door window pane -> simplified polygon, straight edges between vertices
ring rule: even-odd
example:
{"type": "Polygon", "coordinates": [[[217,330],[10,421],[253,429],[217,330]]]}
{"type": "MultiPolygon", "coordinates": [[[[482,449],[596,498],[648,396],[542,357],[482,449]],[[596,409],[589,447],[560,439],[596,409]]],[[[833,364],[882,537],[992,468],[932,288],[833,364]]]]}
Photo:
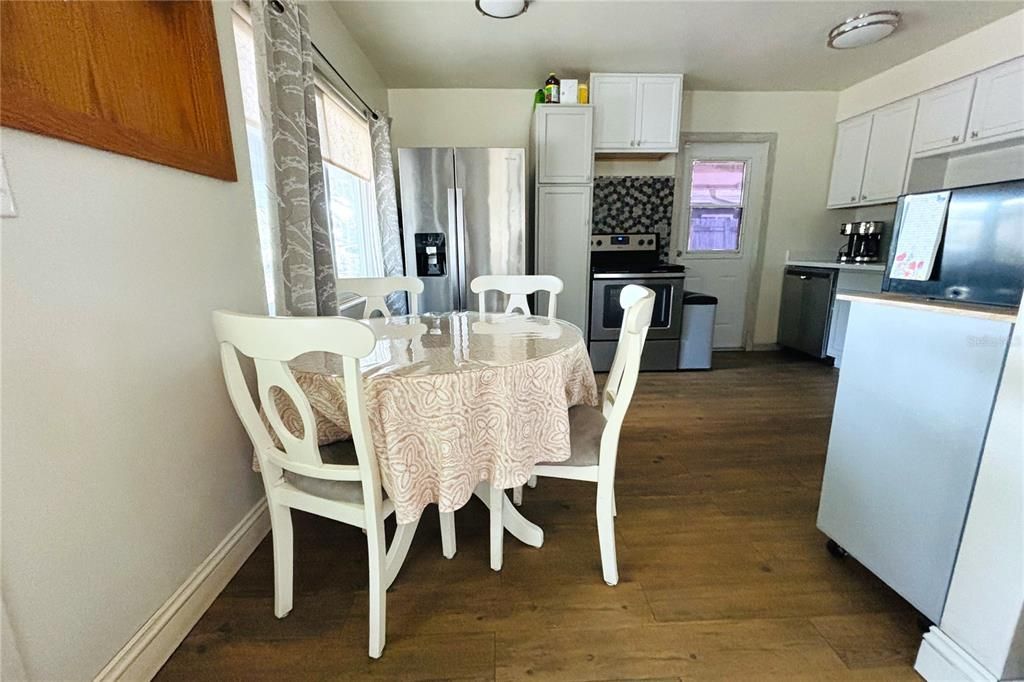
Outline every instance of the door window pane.
{"type": "Polygon", "coordinates": [[[717,208],[691,207],[690,212],[689,228],[688,251],[739,251],[739,246],[742,208],[717,208]]]}
{"type": "Polygon", "coordinates": [[[739,252],[740,245],[746,169],[746,162],[741,160],[694,160],[691,167],[690,202],[687,244],[687,252],[739,252]]]}
{"type": "Polygon", "coordinates": [[[731,206],[738,206],[742,205],[745,170],[745,161],[701,161],[693,161],[690,201],[692,205],[731,206]]]}

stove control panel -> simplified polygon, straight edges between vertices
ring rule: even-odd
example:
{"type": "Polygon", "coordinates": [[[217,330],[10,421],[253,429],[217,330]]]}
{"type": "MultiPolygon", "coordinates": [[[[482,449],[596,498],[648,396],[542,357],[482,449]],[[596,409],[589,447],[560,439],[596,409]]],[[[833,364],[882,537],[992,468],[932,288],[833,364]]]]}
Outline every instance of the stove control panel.
{"type": "Polygon", "coordinates": [[[654,233],[627,234],[623,233],[612,233],[610,234],[592,234],[590,246],[591,251],[613,252],[617,251],[634,252],[649,252],[658,250],[658,235],[654,233]]]}

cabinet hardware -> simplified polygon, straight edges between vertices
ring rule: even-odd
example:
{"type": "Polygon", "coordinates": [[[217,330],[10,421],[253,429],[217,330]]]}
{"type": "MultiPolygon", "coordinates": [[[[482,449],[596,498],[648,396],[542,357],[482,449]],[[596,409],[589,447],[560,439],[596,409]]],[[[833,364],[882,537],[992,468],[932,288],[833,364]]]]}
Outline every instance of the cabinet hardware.
{"type": "Polygon", "coordinates": [[[976,139],[977,138],[979,134],[978,131],[972,131],[971,133],[971,137],[972,139],[976,139]]]}
{"type": "Polygon", "coordinates": [[[866,200],[867,198],[867,196],[865,195],[861,195],[861,200],[866,200]]]}
{"type": "Polygon", "coordinates": [[[856,200],[856,196],[851,196],[850,199],[851,202],[855,202],[856,200]]]}
{"type": "Polygon", "coordinates": [[[959,142],[959,136],[953,136],[951,141],[954,143],[959,142]]]}

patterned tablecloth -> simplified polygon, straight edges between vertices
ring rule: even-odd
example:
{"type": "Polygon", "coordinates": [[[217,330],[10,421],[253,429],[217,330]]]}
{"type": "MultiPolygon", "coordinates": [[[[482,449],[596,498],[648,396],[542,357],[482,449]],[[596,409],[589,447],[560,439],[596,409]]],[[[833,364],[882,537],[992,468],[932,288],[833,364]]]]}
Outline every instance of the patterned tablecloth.
{"type": "MultiPolygon", "coordinates": [[[[437,503],[442,511],[454,511],[466,503],[481,480],[505,489],[526,483],[536,462],[566,460],[570,455],[568,409],[579,404],[597,406],[598,393],[590,360],[580,331],[570,323],[538,317],[463,312],[438,315],[406,316],[366,321],[380,338],[374,351],[362,363],[371,429],[384,489],[395,504],[398,523],[414,522],[425,506],[437,503]]],[[[300,357],[291,363],[293,373],[315,409],[320,445],[350,437],[340,357],[314,352],[300,357]]],[[[295,433],[301,432],[301,422],[296,411],[278,403],[285,423],[295,433]]]]}

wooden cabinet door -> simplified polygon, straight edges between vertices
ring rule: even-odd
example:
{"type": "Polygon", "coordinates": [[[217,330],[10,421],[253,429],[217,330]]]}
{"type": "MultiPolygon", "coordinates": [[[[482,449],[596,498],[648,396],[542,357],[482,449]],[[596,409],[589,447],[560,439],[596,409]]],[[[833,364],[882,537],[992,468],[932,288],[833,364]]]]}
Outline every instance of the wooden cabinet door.
{"type": "Polygon", "coordinates": [[[979,74],[970,119],[970,140],[976,140],[1024,130],[1024,58],[1018,58],[1007,63],[997,66],[979,74]]]}
{"type": "Polygon", "coordinates": [[[636,113],[637,109],[637,77],[627,75],[595,74],[591,77],[590,98],[594,108],[594,149],[599,150],[628,150],[635,149],[637,138],[636,113]]]}
{"type": "Polygon", "coordinates": [[[958,146],[964,142],[966,136],[967,124],[973,98],[976,78],[972,76],[922,94],[919,99],[919,108],[915,130],[913,149],[915,153],[958,146]]]}
{"type": "Polygon", "coordinates": [[[872,117],[870,113],[841,123],[838,126],[827,207],[852,205],[858,203],[860,195],[871,131],[872,117]]]}
{"type": "Polygon", "coordinates": [[[537,182],[543,184],[561,183],[578,184],[591,182],[593,175],[593,108],[589,105],[550,105],[536,107],[536,134],[537,182]]]}
{"type": "Polygon", "coordinates": [[[883,200],[894,200],[902,193],[906,176],[918,103],[916,98],[880,109],[874,113],[866,162],[860,197],[861,202],[877,202],[883,200]]]}
{"type": "Polygon", "coordinates": [[[637,80],[637,149],[673,152],[678,151],[682,80],[676,76],[639,76],[637,80]]]}
{"type": "Polygon", "coordinates": [[[537,228],[536,273],[554,275],[563,281],[564,289],[558,296],[558,317],[576,325],[586,334],[588,323],[590,272],[591,195],[593,190],[590,185],[567,185],[547,186],[539,185],[537,189],[537,228]]]}

